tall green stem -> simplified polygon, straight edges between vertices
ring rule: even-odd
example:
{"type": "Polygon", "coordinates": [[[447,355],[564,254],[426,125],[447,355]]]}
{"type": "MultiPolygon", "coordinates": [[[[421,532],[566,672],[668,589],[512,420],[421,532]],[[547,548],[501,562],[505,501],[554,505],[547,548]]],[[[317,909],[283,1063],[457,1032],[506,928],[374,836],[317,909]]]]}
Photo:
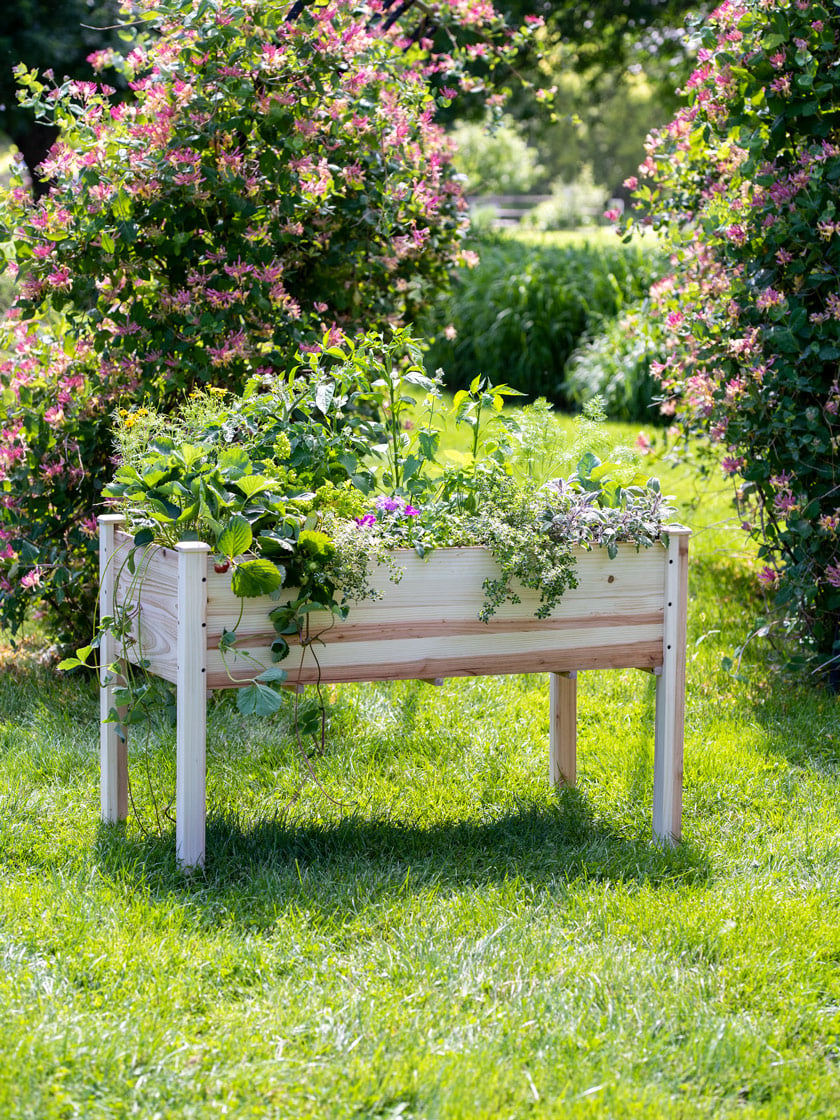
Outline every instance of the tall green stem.
{"type": "Polygon", "coordinates": [[[399,451],[399,405],[396,393],[391,360],[389,355],[386,359],[386,372],[388,381],[390,408],[390,437],[393,472],[393,491],[399,489],[401,482],[401,467],[399,451]]]}

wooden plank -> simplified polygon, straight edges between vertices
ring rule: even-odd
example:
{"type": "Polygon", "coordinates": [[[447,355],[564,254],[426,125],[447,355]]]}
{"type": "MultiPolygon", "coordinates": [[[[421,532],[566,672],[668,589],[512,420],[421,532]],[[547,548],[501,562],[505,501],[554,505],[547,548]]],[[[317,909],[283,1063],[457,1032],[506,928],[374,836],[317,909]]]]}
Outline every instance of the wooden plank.
{"type": "MultiPolygon", "coordinates": [[[[661,639],[663,588],[662,548],[637,553],[633,546],[623,546],[612,562],[604,550],[580,551],[578,562],[579,587],[569,590],[549,619],[537,620],[538,593],[524,589],[521,604],[505,604],[488,624],[476,617],[485,599],[481,583],[499,572],[488,551],[480,548],[438,549],[426,563],[410,551],[399,554],[399,563],[407,569],[401,582],[393,585],[385,568],[372,572],[372,582],[382,591],[383,599],[353,604],[347,621],[336,623],[329,615],[311,615],[311,632],[319,634],[318,656],[332,680],[399,679],[406,674],[387,671],[397,660],[428,663],[430,676],[505,672],[504,661],[513,656],[519,672],[546,671],[545,651],[580,644],[593,650],[584,668],[652,666],[647,643],[661,639]],[[457,640],[461,657],[480,656],[476,665],[454,664],[452,642],[457,640]],[[604,661],[604,645],[622,645],[622,654],[604,661]],[[331,648],[342,645],[358,646],[345,657],[331,648]],[[518,656],[528,648],[536,653],[531,663],[518,656]],[[352,658],[362,669],[348,675],[347,666],[352,658]],[[425,642],[401,649],[398,640],[425,642]],[[487,660],[488,639],[492,639],[491,659],[487,660]],[[625,632],[615,633],[616,623],[624,624],[625,632]],[[461,636],[474,638],[473,643],[460,643],[461,636]],[[429,603],[434,604],[435,616],[429,618],[429,603]],[[628,647],[641,646],[638,656],[628,647]]],[[[151,671],[172,682],[178,677],[174,620],[175,556],[171,550],[149,549],[139,558],[136,586],[142,586],[143,617],[136,627],[135,660],[148,659],[151,671]]],[[[230,592],[230,574],[208,571],[207,646],[217,649],[222,630],[236,622],[241,604],[230,592]]],[[[264,597],[246,601],[238,628],[239,646],[270,664],[269,646],[274,637],[266,616],[278,603],[264,597]]],[[[212,654],[208,672],[212,688],[232,685],[220,657],[212,654]]],[[[227,657],[234,678],[250,677],[243,658],[227,657]]],[[[295,679],[313,681],[318,675],[306,671],[295,679]]]]}
{"type": "MultiPolygon", "coordinates": [[[[377,639],[375,630],[365,642],[323,644],[319,639],[303,647],[294,642],[287,662],[296,667],[300,661],[318,661],[325,670],[359,663],[387,665],[422,659],[460,661],[471,664],[484,671],[486,666],[498,664],[503,674],[505,658],[533,656],[536,664],[542,665],[555,653],[562,655],[569,650],[579,649],[584,657],[589,657],[588,651],[613,646],[617,648],[618,663],[610,667],[635,667],[633,647],[654,644],[661,651],[663,629],[660,624],[626,626],[617,622],[612,625],[602,623],[598,628],[563,631],[539,630],[498,634],[486,633],[463,634],[446,632],[427,638],[393,638],[394,630],[388,630],[386,636],[377,639]]],[[[270,647],[240,643],[241,654],[234,648],[222,657],[218,650],[211,647],[208,652],[208,671],[221,670],[226,662],[239,675],[247,663],[245,651],[263,661],[271,661],[270,647]]],[[[637,665],[648,666],[652,663],[644,655],[637,665]]],[[[517,671],[543,671],[537,668],[517,671]]]]}
{"type": "MultiPolygon", "coordinates": [[[[480,636],[484,643],[492,636],[545,634],[560,631],[580,631],[609,628],[618,620],[625,627],[654,628],[662,632],[663,615],[661,611],[647,614],[633,615],[596,614],[585,616],[537,618],[533,617],[483,622],[476,618],[452,620],[433,618],[423,622],[409,623],[393,618],[393,611],[389,611],[389,618],[380,622],[327,622],[321,629],[319,621],[324,615],[315,615],[310,631],[310,640],[317,641],[319,647],[342,644],[435,638],[450,638],[454,636],[480,636]]],[[[268,647],[277,635],[270,627],[253,632],[240,626],[236,628],[241,642],[247,642],[249,648],[268,647]]],[[[208,623],[208,647],[217,649],[222,636],[210,629],[208,623]]],[[[287,636],[290,646],[300,646],[296,636],[287,636]]]]}
{"type": "Polygon", "coordinates": [[[656,679],[653,834],[663,844],[671,844],[679,840],[681,835],[685,698],[688,551],[690,530],[673,526],[669,531],[670,539],[666,563],[665,608],[662,672],[656,679]]]}
{"type": "MultiPolygon", "coordinates": [[[[102,821],[114,823],[126,819],[128,811],[127,730],[114,723],[106,722],[114,705],[113,688],[119,682],[108,669],[118,658],[115,637],[108,631],[103,631],[99,651],[100,665],[100,805],[102,821]]],[[[100,584],[99,605],[100,617],[111,616],[114,610],[118,565],[115,537],[116,531],[126,518],[117,514],[105,514],[98,517],[99,533],[99,562],[100,584]]]]}
{"type": "MultiPolygon", "coordinates": [[[[356,632],[364,636],[364,628],[393,624],[416,631],[425,628],[442,633],[478,632],[485,634],[509,631],[520,620],[528,630],[542,628],[535,615],[540,603],[538,591],[520,588],[521,604],[504,603],[487,625],[477,620],[485,599],[483,581],[498,578],[498,567],[490,554],[483,548],[438,549],[425,561],[412,552],[395,553],[395,560],[405,573],[398,584],[391,583],[387,568],[376,566],[371,573],[370,583],[382,597],[351,604],[350,617],[338,625],[329,616],[317,613],[310,616],[313,631],[329,631],[329,640],[352,641],[356,632]]],[[[546,623],[546,627],[562,627],[575,619],[630,617],[662,617],[664,577],[661,546],[637,553],[633,546],[622,546],[615,560],[610,560],[605,550],[577,551],[576,573],[580,586],[568,589],[546,623]]],[[[210,572],[208,586],[208,639],[211,643],[231,622],[230,575],[210,572]]],[[[266,614],[276,603],[262,599],[247,600],[237,631],[243,638],[266,634],[266,614]]],[[[236,618],[239,614],[239,602],[235,602],[236,618]]]]}
{"type": "MultiPolygon", "coordinates": [[[[318,664],[311,652],[305,655],[302,665],[296,657],[280,663],[288,672],[288,683],[330,683],[401,680],[571,671],[577,669],[637,668],[652,667],[662,660],[662,638],[651,638],[622,645],[609,642],[601,646],[573,645],[564,650],[549,645],[541,650],[525,649],[517,653],[500,653],[483,642],[459,656],[456,650],[447,654],[443,644],[437,656],[412,656],[404,647],[395,660],[379,647],[392,643],[372,643],[364,648],[371,661],[366,661],[353,656],[340,663],[332,661],[324,650],[317,650],[318,664]]],[[[227,664],[236,679],[231,680],[217,652],[208,651],[208,687],[215,689],[247,684],[254,674],[253,663],[227,656],[227,664]]],[[[264,664],[271,663],[266,652],[264,664]]]]}
{"type": "Polygon", "coordinates": [[[132,622],[130,638],[131,644],[127,649],[127,657],[135,664],[148,660],[149,671],[172,683],[177,680],[177,613],[178,553],[174,550],[151,545],[135,551],[135,570],[133,574],[128,571],[127,562],[129,554],[133,549],[133,538],[119,533],[117,559],[121,574],[118,590],[118,602],[130,606],[137,603],[138,596],[142,598],[143,609],[132,622]]]}
{"type": "Polygon", "coordinates": [[[576,735],[577,713],[577,673],[573,671],[565,673],[551,673],[549,679],[550,685],[550,780],[555,787],[565,786],[574,787],[576,783],[576,735]]]}
{"type": "Polygon", "coordinates": [[[201,542],[185,542],[176,546],[178,554],[177,701],[176,766],[176,858],[185,869],[203,866],[205,858],[205,789],[206,693],[207,685],[205,636],[206,632],[206,592],[209,546],[201,542]]]}

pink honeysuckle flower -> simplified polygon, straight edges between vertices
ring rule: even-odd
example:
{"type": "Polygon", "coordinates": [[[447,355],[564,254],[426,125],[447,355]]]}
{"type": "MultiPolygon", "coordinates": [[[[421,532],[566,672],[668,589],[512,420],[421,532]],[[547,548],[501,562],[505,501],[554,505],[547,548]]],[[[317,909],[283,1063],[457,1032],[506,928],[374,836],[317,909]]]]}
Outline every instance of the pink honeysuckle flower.
{"type": "Polygon", "coordinates": [[[31,570],[21,577],[20,582],[20,587],[27,589],[33,588],[41,584],[41,574],[40,569],[36,567],[31,570]]]}
{"type": "Polygon", "coordinates": [[[775,586],[778,580],[777,572],[771,566],[764,566],[759,572],[757,577],[759,582],[764,586],[767,587],[775,586]]]}

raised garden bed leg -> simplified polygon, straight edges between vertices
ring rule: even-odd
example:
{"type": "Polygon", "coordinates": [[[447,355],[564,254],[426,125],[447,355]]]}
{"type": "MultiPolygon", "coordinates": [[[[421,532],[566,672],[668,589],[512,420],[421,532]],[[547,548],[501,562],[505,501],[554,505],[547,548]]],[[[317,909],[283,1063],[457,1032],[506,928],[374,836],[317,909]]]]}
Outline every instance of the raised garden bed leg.
{"type": "Polygon", "coordinates": [[[577,705],[577,672],[572,672],[550,673],[550,779],[553,785],[558,788],[562,786],[574,787],[576,780],[576,727],[577,705]]]}
{"type": "MultiPolygon", "coordinates": [[[[110,630],[102,633],[99,652],[100,664],[100,789],[101,817],[103,821],[114,823],[125,820],[128,814],[127,733],[125,728],[114,723],[106,722],[114,705],[113,690],[118,681],[108,668],[117,658],[116,640],[110,630]]],[[[99,516],[100,617],[111,616],[114,611],[117,574],[114,557],[115,547],[115,529],[126,520],[119,514],[108,514],[99,516]]]]}
{"type": "Polygon", "coordinates": [[[204,542],[181,542],[178,546],[177,690],[176,858],[185,870],[204,865],[205,852],[206,716],[206,654],[207,564],[210,547],[204,542]]]}
{"type": "Polygon", "coordinates": [[[690,530],[675,527],[669,530],[669,543],[666,560],[663,654],[663,665],[656,678],[653,832],[655,838],[666,845],[676,842],[681,836],[685,694],[688,548],[690,530]]]}

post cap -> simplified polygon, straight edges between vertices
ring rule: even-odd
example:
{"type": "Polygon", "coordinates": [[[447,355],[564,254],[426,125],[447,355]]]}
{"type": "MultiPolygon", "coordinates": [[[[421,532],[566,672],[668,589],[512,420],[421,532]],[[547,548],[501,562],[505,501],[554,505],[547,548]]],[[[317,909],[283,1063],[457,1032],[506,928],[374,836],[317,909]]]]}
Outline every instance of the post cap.
{"type": "Polygon", "coordinates": [[[182,553],[198,553],[211,551],[210,545],[204,542],[198,541],[184,541],[176,544],[175,549],[182,553]]]}

